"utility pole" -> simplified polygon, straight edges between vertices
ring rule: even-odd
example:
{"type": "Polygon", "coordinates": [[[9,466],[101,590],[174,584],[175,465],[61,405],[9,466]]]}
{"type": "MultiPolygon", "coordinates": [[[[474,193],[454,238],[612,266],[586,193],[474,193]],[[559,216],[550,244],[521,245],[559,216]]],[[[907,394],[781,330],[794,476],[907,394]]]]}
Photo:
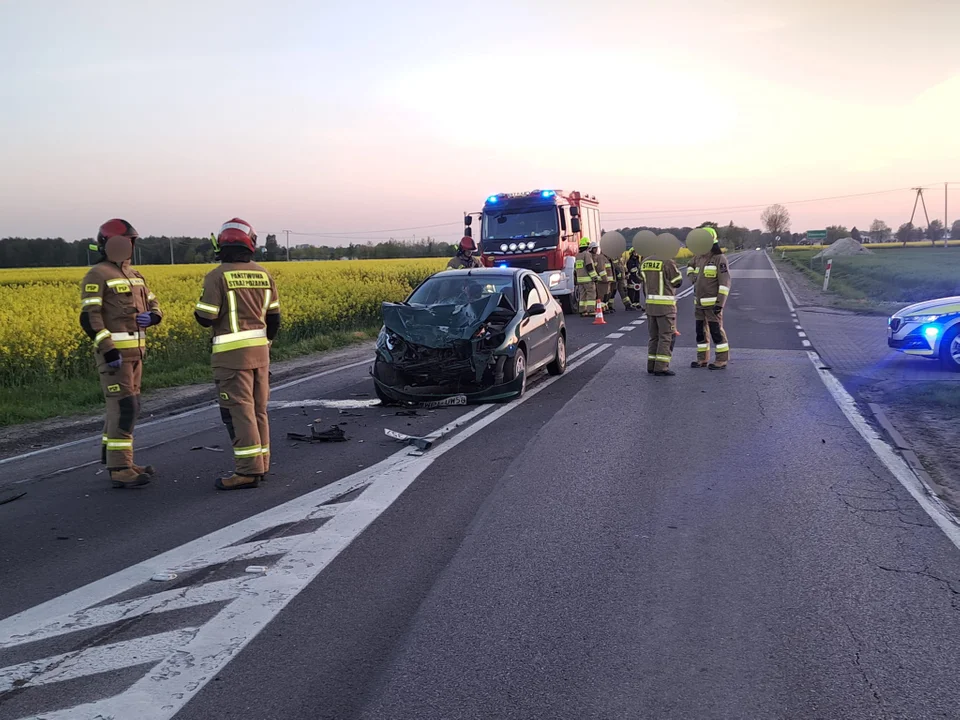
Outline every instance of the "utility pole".
{"type": "Polygon", "coordinates": [[[916,211],[918,202],[922,204],[923,209],[928,229],[930,223],[923,194],[924,188],[920,187],[912,188],[916,193],[915,201],[911,215],[910,222],[912,227],[916,211]]]}
{"type": "Polygon", "coordinates": [[[175,264],[174,258],[174,254],[173,239],[172,237],[169,238],[170,254],[170,263],[171,265],[175,264]]]}
{"type": "Polygon", "coordinates": [[[291,231],[287,230],[282,231],[286,234],[286,258],[289,263],[290,260],[290,254],[289,239],[291,231]]]}
{"type": "Polygon", "coordinates": [[[948,248],[949,245],[950,229],[948,218],[948,187],[949,183],[945,182],[944,185],[944,228],[943,232],[944,248],[948,248]]]}

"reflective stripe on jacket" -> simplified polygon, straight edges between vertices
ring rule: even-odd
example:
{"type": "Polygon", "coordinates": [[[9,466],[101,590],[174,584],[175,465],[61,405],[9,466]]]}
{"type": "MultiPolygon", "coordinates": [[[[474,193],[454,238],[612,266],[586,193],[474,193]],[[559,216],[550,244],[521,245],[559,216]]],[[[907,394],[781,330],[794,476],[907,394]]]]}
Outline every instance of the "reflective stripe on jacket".
{"type": "Polygon", "coordinates": [[[136,316],[148,311],[162,317],[162,313],[155,295],[150,291],[143,276],[126,261],[119,265],[105,260],[90,268],[81,283],[81,311],[93,332],[93,346],[99,362],[105,352],[114,349],[119,350],[123,358],[138,359],[145,355],[146,333],[137,325],[136,316]]]}
{"type": "Polygon", "coordinates": [[[722,253],[718,254],[711,253],[696,257],[698,270],[694,288],[695,302],[696,306],[705,308],[710,307],[723,308],[729,293],[731,281],[727,258],[722,253]]]}
{"type": "Polygon", "coordinates": [[[647,314],[651,316],[660,316],[672,314],[676,312],[675,290],[683,283],[683,277],[674,261],[670,260],[664,261],[652,259],[644,259],[640,265],[641,274],[646,293],[647,309],[647,314]]]}

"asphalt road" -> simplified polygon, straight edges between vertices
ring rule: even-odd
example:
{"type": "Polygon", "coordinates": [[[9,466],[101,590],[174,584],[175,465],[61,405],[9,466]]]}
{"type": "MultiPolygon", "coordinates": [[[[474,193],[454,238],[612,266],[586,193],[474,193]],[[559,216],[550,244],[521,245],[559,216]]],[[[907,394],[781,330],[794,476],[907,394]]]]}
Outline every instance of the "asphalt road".
{"type": "Polygon", "coordinates": [[[273,393],[273,478],[255,492],[215,493],[211,480],[230,465],[228,448],[216,411],[203,410],[141,428],[139,458],[160,468],[156,482],[141,491],[114,492],[97,470],[98,439],[0,464],[0,489],[28,493],[0,509],[0,719],[186,719],[761,718],[960,718],[960,551],[856,431],[818,375],[765,255],[749,251],[736,260],[726,319],[732,362],[726,371],[690,370],[694,341],[691,300],[681,299],[674,379],[645,374],[647,329],[637,314],[618,312],[603,327],[568,318],[572,368],[559,379],[536,378],[523,402],[397,416],[394,409],[361,406],[374,397],[364,358],[273,393]],[[348,443],[296,445],[283,439],[314,419],[343,425],[348,443]],[[438,439],[420,455],[384,436],[384,428],[438,439]]]}

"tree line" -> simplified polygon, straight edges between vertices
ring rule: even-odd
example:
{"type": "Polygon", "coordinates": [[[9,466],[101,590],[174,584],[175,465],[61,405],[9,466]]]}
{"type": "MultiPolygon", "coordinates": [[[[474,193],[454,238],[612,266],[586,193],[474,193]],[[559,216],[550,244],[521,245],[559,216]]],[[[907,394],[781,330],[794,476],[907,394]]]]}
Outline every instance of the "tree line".
{"type": "MultiPolygon", "coordinates": [[[[97,262],[99,254],[89,246],[97,244],[94,238],[70,241],[60,238],[39,238],[33,239],[9,237],[0,239],[0,268],[55,267],[84,266],[97,262]]],[[[374,245],[352,244],[345,247],[302,245],[290,248],[290,260],[320,260],[448,257],[455,254],[457,245],[428,238],[414,242],[400,241],[392,239],[374,245]]],[[[138,238],[133,261],[139,265],[211,263],[215,261],[215,252],[210,238],[150,236],[138,238]]],[[[264,244],[258,248],[256,258],[263,261],[284,261],[288,259],[286,248],[280,246],[275,235],[267,235],[264,244]]]]}

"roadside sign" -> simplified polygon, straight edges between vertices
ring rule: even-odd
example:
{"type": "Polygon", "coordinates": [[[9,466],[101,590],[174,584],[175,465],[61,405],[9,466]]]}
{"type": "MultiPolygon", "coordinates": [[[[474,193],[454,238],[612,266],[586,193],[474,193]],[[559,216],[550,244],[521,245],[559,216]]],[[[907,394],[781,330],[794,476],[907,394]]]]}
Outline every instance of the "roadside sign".
{"type": "Polygon", "coordinates": [[[808,230],[806,233],[806,239],[811,242],[816,241],[821,241],[826,239],[827,235],[826,230],[808,230]]]}
{"type": "Polygon", "coordinates": [[[832,267],[832,259],[829,259],[827,262],[823,287],[823,291],[827,291],[832,267]]]}

